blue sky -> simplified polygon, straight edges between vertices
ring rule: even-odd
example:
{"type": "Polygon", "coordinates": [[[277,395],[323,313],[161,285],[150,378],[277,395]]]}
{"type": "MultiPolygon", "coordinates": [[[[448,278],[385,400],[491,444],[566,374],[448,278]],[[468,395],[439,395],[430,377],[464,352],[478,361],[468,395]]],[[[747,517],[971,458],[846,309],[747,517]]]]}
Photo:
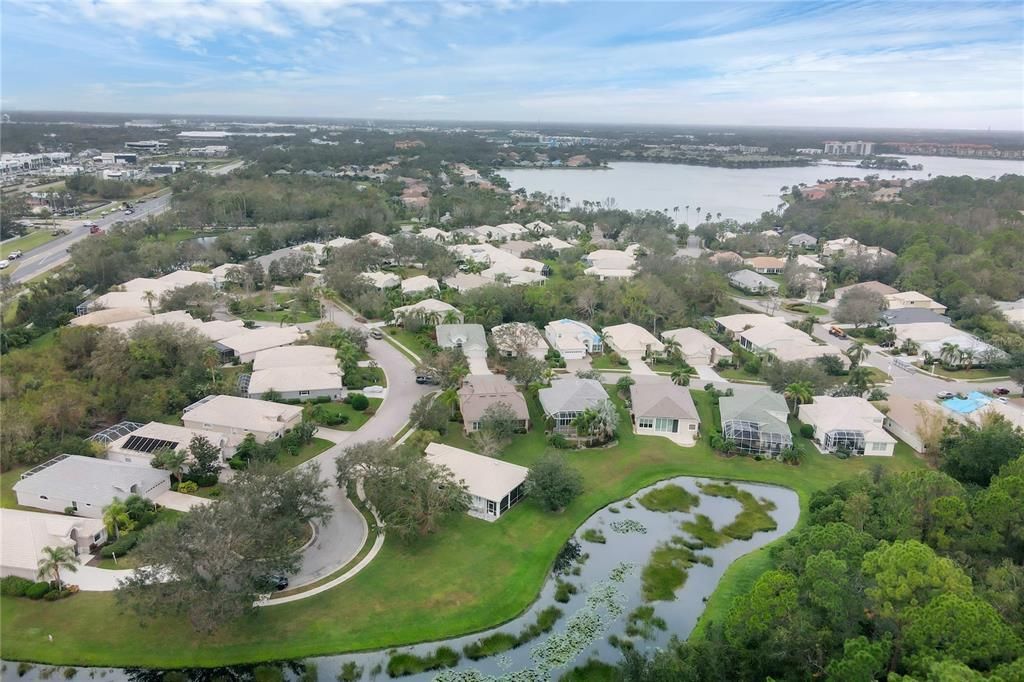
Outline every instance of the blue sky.
{"type": "Polygon", "coordinates": [[[642,3],[638,2],[363,2],[340,0],[2,0],[2,108],[209,114],[636,123],[810,125],[1021,130],[1024,126],[1024,10],[1019,2],[642,3]]]}

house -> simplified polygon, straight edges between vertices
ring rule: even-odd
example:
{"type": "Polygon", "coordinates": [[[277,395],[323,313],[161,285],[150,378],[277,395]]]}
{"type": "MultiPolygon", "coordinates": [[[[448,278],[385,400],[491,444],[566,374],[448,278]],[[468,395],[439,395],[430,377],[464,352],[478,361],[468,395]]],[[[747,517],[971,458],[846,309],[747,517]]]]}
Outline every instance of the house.
{"type": "Polygon", "coordinates": [[[631,279],[636,275],[636,271],[631,269],[609,268],[594,266],[584,269],[584,274],[590,276],[597,277],[599,281],[603,281],[611,279],[631,279]]]}
{"type": "Polygon", "coordinates": [[[246,396],[253,399],[258,399],[273,390],[285,400],[307,400],[320,397],[327,397],[333,400],[339,400],[344,397],[343,372],[335,361],[332,365],[306,365],[270,368],[253,371],[249,378],[246,396]]]}
{"type": "Polygon", "coordinates": [[[946,307],[927,296],[916,291],[910,291],[906,292],[899,292],[886,295],[885,299],[888,309],[915,308],[931,310],[941,315],[946,312],[946,307]]]}
{"type": "Polygon", "coordinates": [[[403,295],[419,295],[427,293],[435,293],[439,292],[440,288],[437,280],[424,275],[418,275],[401,281],[401,291],[403,295]]]}
{"type": "Polygon", "coordinates": [[[816,256],[800,254],[796,255],[796,265],[808,268],[815,271],[820,271],[825,269],[825,266],[820,262],[816,256]]]}
{"type": "Polygon", "coordinates": [[[183,426],[194,429],[218,432],[227,435],[229,445],[234,446],[241,442],[247,434],[252,433],[260,444],[280,437],[287,431],[301,422],[303,410],[302,406],[279,403],[225,395],[216,395],[207,397],[185,408],[182,417],[183,426]]]}
{"type": "Polygon", "coordinates": [[[776,293],[780,290],[780,285],[764,276],[748,269],[731,272],[726,277],[734,287],[746,292],[756,294],[776,293]]]}
{"type": "Polygon", "coordinates": [[[908,445],[918,453],[923,453],[925,449],[922,435],[928,427],[928,421],[936,421],[944,424],[949,421],[961,419],[957,414],[930,400],[916,400],[895,395],[890,395],[885,404],[887,409],[883,423],[884,428],[908,445]]]}
{"type": "Polygon", "coordinates": [[[759,274],[781,274],[784,269],[786,264],[784,260],[769,256],[758,256],[749,259],[745,259],[744,263],[759,274]]]}
{"type": "Polygon", "coordinates": [[[817,238],[806,233],[799,233],[789,238],[787,242],[789,246],[800,248],[810,248],[817,245],[817,238]]]}
{"type": "Polygon", "coordinates": [[[548,234],[554,231],[554,227],[540,220],[536,220],[526,224],[525,228],[532,233],[537,234],[548,234]]]}
{"type": "Polygon", "coordinates": [[[523,254],[537,246],[535,242],[516,240],[510,240],[500,246],[501,250],[506,251],[517,258],[523,257],[523,254]]]}
{"type": "Polygon", "coordinates": [[[103,308],[72,318],[69,323],[72,326],[90,326],[105,327],[111,324],[141,320],[152,316],[148,309],[134,308],[103,308]]]}
{"type": "Polygon", "coordinates": [[[553,422],[554,430],[563,433],[575,433],[573,422],[580,413],[609,399],[605,390],[599,381],[592,379],[568,378],[561,378],[552,380],[551,387],[540,389],[538,396],[545,415],[553,422]]]}
{"type": "Polygon", "coordinates": [[[665,437],[683,446],[692,446],[698,437],[700,420],[689,390],[663,377],[658,377],[652,380],[641,380],[630,386],[630,408],[635,434],[640,435],[651,435],[665,437]]]}
{"type": "Polygon", "coordinates": [[[100,308],[110,309],[127,308],[138,310],[145,310],[153,312],[159,304],[160,294],[168,288],[160,290],[111,291],[98,297],[88,305],[88,309],[93,310],[100,308]]]}
{"type": "Polygon", "coordinates": [[[535,246],[549,247],[556,251],[561,251],[572,247],[573,246],[569,243],[556,237],[546,236],[539,239],[535,242],[535,246]]]}
{"type": "Polygon", "coordinates": [[[411,305],[401,306],[393,310],[393,318],[395,323],[401,325],[408,319],[419,319],[422,324],[430,326],[453,321],[461,323],[464,318],[463,314],[452,305],[436,299],[428,298],[411,305]]]}
{"type": "Polygon", "coordinates": [[[849,237],[843,237],[835,239],[827,240],[822,244],[821,255],[825,257],[841,256],[849,252],[854,253],[861,248],[861,243],[856,239],[849,237]]]}
{"type": "Polygon", "coordinates": [[[196,284],[204,284],[212,286],[215,284],[215,278],[213,274],[189,270],[177,270],[156,279],[156,281],[168,286],[175,288],[196,284]]]}
{"type": "Polygon", "coordinates": [[[435,330],[438,346],[444,349],[460,348],[465,352],[475,351],[486,353],[487,347],[486,332],[481,324],[438,324],[435,330]]]}
{"type": "Polygon", "coordinates": [[[558,351],[565,360],[576,360],[584,358],[588,354],[604,352],[602,337],[589,326],[584,323],[569,319],[563,319],[546,324],[544,334],[551,347],[558,351]]]}
{"type": "Polygon", "coordinates": [[[821,452],[832,453],[839,451],[854,455],[877,456],[893,456],[897,441],[883,429],[885,416],[866,400],[860,397],[839,397],[817,396],[813,402],[799,406],[799,420],[814,427],[814,441],[821,452]]]}
{"type": "Polygon", "coordinates": [[[520,351],[541,360],[546,356],[549,347],[540,331],[532,324],[517,322],[506,323],[491,328],[491,338],[500,355],[507,358],[518,357],[520,351]]]}
{"type": "Polygon", "coordinates": [[[200,323],[196,328],[199,333],[212,341],[216,341],[243,333],[247,330],[242,320],[233,320],[229,321],[217,320],[210,320],[212,321],[200,323]]]}
{"type": "Polygon", "coordinates": [[[25,472],[13,487],[19,505],[63,513],[71,509],[75,515],[101,519],[105,508],[116,498],[123,499],[135,494],[154,500],[170,490],[170,478],[168,473],[147,465],[127,464],[122,462],[75,455],[60,455],[25,472]]]}
{"type": "Polygon", "coordinates": [[[505,223],[496,226],[496,230],[503,232],[511,237],[517,237],[525,235],[528,231],[522,224],[512,222],[514,223],[505,223]]]}
{"type": "Polygon", "coordinates": [[[497,520],[525,495],[525,481],[529,470],[524,467],[436,442],[428,443],[425,451],[426,457],[432,464],[445,467],[451,471],[455,479],[463,483],[470,499],[468,512],[471,516],[492,522],[497,520]]]}
{"type": "Polygon", "coordinates": [[[997,301],[996,306],[1007,320],[1012,324],[1024,326],[1024,297],[1016,301],[997,301]]]}
{"type": "Polygon", "coordinates": [[[379,290],[394,288],[402,285],[402,280],[400,276],[394,273],[381,271],[373,271],[371,272],[364,272],[360,274],[360,278],[365,280],[371,285],[379,290]]]}
{"type": "Polygon", "coordinates": [[[742,313],[715,318],[716,325],[719,331],[725,334],[730,338],[734,338],[741,332],[759,325],[769,323],[785,324],[784,319],[772,317],[761,313],[742,313]]]}
{"type": "Polygon", "coordinates": [[[589,267],[612,270],[627,270],[632,269],[636,261],[636,248],[624,250],[604,249],[598,249],[583,256],[582,260],[589,267]]]}
{"type": "Polygon", "coordinates": [[[744,349],[753,352],[767,352],[773,349],[776,345],[813,343],[812,338],[802,331],[791,327],[779,318],[775,318],[772,322],[763,323],[744,330],[738,334],[737,338],[744,349]]]}
{"type": "Polygon", "coordinates": [[[243,266],[238,264],[226,263],[211,269],[211,274],[214,279],[214,286],[220,287],[229,280],[229,275],[236,270],[240,272],[244,270],[243,266]]]}
{"type": "Polygon", "coordinates": [[[877,293],[883,297],[893,294],[898,293],[897,289],[874,280],[837,288],[834,293],[834,301],[838,302],[848,292],[854,289],[858,289],[863,288],[877,293]]]}
{"type": "Polygon", "coordinates": [[[167,312],[150,315],[137,319],[114,322],[106,325],[107,328],[129,333],[138,327],[143,326],[160,324],[167,325],[177,325],[185,329],[198,329],[203,325],[184,310],[175,310],[167,312]]]}
{"type": "Polygon", "coordinates": [[[482,417],[489,407],[500,403],[508,406],[517,417],[519,430],[526,431],[529,427],[529,413],[526,401],[522,395],[508,379],[501,375],[488,374],[490,375],[468,375],[457,393],[464,424],[464,430],[468,434],[479,430],[482,417]]]}
{"type": "Polygon", "coordinates": [[[884,325],[935,324],[951,325],[950,318],[926,308],[912,308],[883,309],[879,314],[879,324],[884,325]]]}
{"type": "Polygon", "coordinates": [[[661,337],[666,343],[666,348],[670,347],[668,342],[675,342],[683,359],[692,366],[713,366],[720,360],[733,358],[733,353],[727,348],[699,330],[692,328],[680,328],[662,332],[661,337]]]}
{"type": "Polygon", "coordinates": [[[664,344],[653,335],[641,326],[630,323],[624,323],[603,328],[603,333],[606,345],[621,356],[630,359],[640,359],[655,355],[663,355],[665,348],[664,344]]]}
{"type": "Polygon", "coordinates": [[[722,397],[719,402],[723,437],[734,444],[737,449],[748,454],[758,454],[775,458],[784,450],[792,446],[792,436],[787,421],[789,409],[784,398],[779,394],[762,390],[742,389],[735,389],[735,395],[722,397]]]}
{"type": "Polygon", "coordinates": [[[450,234],[447,232],[434,227],[428,227],[419,232],[419,237],[436,242],[447,242],[450,238],[450,234]]]}
{"type": "Polygon", "coordinates": [[[351,244],[355,242],[355,240],[350,238],[344,237],[338,237],[328,241],[326,245],[334,249],[340,249],[351,244]]]}
{"type": "Polygon", "coordinates": [[[529,270],[525,270],[514,264],[510,263],[499,263],[482,271],[481,275],[486,279],[496,282],[501,282],[513,285],[523,285],[540,284],[546,281],[546,277],[538,271],[529,270]]]}
{"type": "Polygon", "coordinates": [[[392,246],[392,241],[390,237],[376,232],[371,232],[362,236],[361,239],[369,242],[374,245],[390,249],[392,246]]]}
{"type": "Polygon", "coordinates": [[[320,366],[337,367],[336,349],[329,347],[310,345],[276,347],[256,352],[252,355],[253,370],[258,371],[267,369],[293,367],[312,366],[320,366]]]}
{"type": "Polygon", "coordinates": [[[107,534],[102,520],[98,519],[10,509],[0,509],[0,577],[16,576],[33,581],[37,580],[39,564],[45,547],[66,547],[72,550],[75,556],[88,555],[98,546],[106,542],[107,534]]]}
{"type": "Polygon", "coordinates": [[[919,345],[919,354],[929,353],[936,358],[940,358],[949,365],[958,366],[970,363],[974,365],[984,365],[992,360],[1005,357],[1005,352],[989,344],[974,336],[943,323],[920,323],[916,324],[895,324],[890,327],[894,331],[898,344],[909,340],[919,345]],[[942,357],[944,348],[956,350],[954,354],[942,357]]]}
{"type": "Polygon", "coordinates": [[[106,444],[106,456],[108,460],[138,465],[149,465],[157,452],[168,449],[180,452],[187,450],[193,438],[203,437],[220,451],[220,462],[224,462],[227,456],[227,439],[223,434],[212,431],[199,430],[158,422],[150,422],[106,444]]]}
{"type": "Polygon", "coordinates": [[[293,344],[303,337],[303,333],[298,327],[292,326],[284,327],[260,327],[252,329],[243,329],[240,333],[215,341],[214,345],[224,358],[237,357],[242,363],[251,361],[256,353],[271,348],[293,344]]]}
{"type": "Polygon", "coordinates": [[[443,280],[445,286],[454,289],[460,293],[495,284],[493,280],[489,279],[478,274],[460,272],[454,275],[448,277],[443,280]]]}

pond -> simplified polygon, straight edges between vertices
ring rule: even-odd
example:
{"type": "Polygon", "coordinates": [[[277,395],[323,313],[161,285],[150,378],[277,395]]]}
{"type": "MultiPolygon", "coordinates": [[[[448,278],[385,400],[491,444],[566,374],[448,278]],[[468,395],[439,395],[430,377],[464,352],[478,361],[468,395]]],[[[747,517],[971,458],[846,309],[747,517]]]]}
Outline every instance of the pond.
{"type": "MultiPolygon", "coordinates": [[[[666,645],[672,635],[687,638],[726,569],[734,560],[788,533],[799,518],[799,498],[791,489],[748,483],[727,484],[702,478],[678,477],[652,485],[595,513],[579,528],[568,548],[578,544],[581,556],[574,559],[564,551],[535,603],[516,619],[488,631],[441,641],[380,651],[308,659],[315,667],[302,676],[303,665],[294,661],[264,666],[238,666],[226,669],[174,671],[167,680],[248,679],[364,680],[523,681],[558,679],[565,672],[591,658],[613,664],[622,658],[614,643],[649,650],[666,645]],[[459,660],[453,666],[392,678],[388,671],[421,670],[432,659],[452,663],[457,654],[459,660]],[[476,657],[498,651],[472,661],[467,653],[476,657]]],[[[81,670],[75,679],[163,681],[161,670],[96,669],[81,670]]],[[[24,674],[23,680],[44,679],[45,667],[36,667],[24,674]]]]}

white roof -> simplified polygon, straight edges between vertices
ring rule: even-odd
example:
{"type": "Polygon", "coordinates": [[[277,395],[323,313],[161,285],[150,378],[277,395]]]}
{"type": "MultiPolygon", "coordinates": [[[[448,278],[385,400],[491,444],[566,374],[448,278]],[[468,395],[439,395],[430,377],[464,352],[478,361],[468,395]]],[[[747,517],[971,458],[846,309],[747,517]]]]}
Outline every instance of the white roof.
{"type": "Polygon", "coordinates": [[[804,404],[799,407],[799,420],[814,426],[817,433],[821,434],[838,430],[859,431],[863,432],[865,439],[872,442],[896,443],[896,439],[883,430],[884,415],[866,400],[859,397],[838,397],[816,396],[813,403],[804,404]]]}
{"type": "Polygon", "coordinates": [[[422,313],[426,314],[435,313],[445,313],[451,311],[458,313],[461,317],[461,312],[452,305],[436,299],[428,298],[411,305],[403,306],[394,309],[395,317],[410,313],[422,313]]]}
{"type": "Polygon", "coordinates": [[[572,247],[569,243],[556,237],[546,236],[539,239],[535,242],[537,245],[548,246],[557,251],[563,250],[572,247]]]}
{"type": "Polygon", "coordinates": [[[241,333],[221,339],[217,343],[233,351],[238,355],[251,353],[270,348],[292,344],[302,337],[302,333],[296,326],[287,326],[285,327],[263,327],[252,329],[243,329],[241,333]]]}
{"type": "Polygon", "coordinates": [[[588,324],[570,319],[563,319],[550,322],[545,326],[545,333],[548,339],[561,351],[586,351],[588,347],[583,339],[587,339],[592,344],[600,340],[599,336],[588,324]]]}
{"type": "Polygon", "coordinates": [[[151,291],[159,296],[160,293],[176,288],[175,285],[152,278],[135,278],[120,285],[117,288],[122,291],[131,292],[138,292],[151,291]]]}
{"type": "Polygon", "coordinates": [[[497,226],[497,229],[503,230],[513,236],[518,236],[524,234],[527,230],[522,224],[512,222],[514,223],[504,223],[497,226]]]}
{"type": "Polygon", "coordinates": [[[584,259],[588,261],[592,266],[607,270],[629,270],[635,263],[635,256],[633,252],[627,251],[608,249],[598,249],[584,256],[584,259]]]}
{"type": "Polygon", "coordinates": [[[211,269],[211,273],[216,281],[224,280],[230,272],[236,269],[240,269],[244,266],[238,264],[226,263],[211,269]]]}
{"type": "Polygon", "coordinates": [[[111,324],[142,319],[151,316],[147,309],[127,308],[110,308],[108,309],[100,309],[74,318],[70,321],[70,325],[75,326],[97,326],[104,327],[111,324]]]}
{"type": "Polygon", "coordinates": [[[493,280],[487,279],[481,275],[469,273],[458,273],[444,279],[444,283],[449,287],[461,292],[469,291],[478,288],[494,284],[493,280]]]}
{"type": "Polygon", "coordinates": [[[814,343],[812,339],[805,333],[789,326],[783,322],[772,322],[760,324],[741,332],[739,336],[755,346],[761,348],[769,348],[780,342],[814,343]]]}
{"type": "Polygon", "coordinates": [[[931,323],[907,324],[899,324],[891,326],[899,340],[911,339],[919,343],[925,343],[947,339],[952,336],[951,332],[957,331],[948,324],[933,322],[931,323]]]}
{"type": "Polygon", "coordinates": [[[536,220],[526,224],[525,226],[528,230],[545,234],[551,232],[554,228],[550,225],[540,220],[536,220]]]}
{"type": "Polygon", "coordinates": [[[429,227],[419,231],[419,236],[435,241],[447,241],[450,237],[449,233],[443,230],[441,230],[435,227],[429,227]]]}
{"type": "Polygon", "coordinates": [[[306,345],[291,345],[272,348],[256,352],[252,357],[254,371],[286,367],[321,366],[337,368],[336,349],[329,347],[306,345]]]}
{"type": "Polygon", "coordinates": [[[177,324],[189,329],[198,329],[202,323],[195,319],[186,311],[176,310],[126,321],[113,322],[107,325],[108,328],[128,332],[138,326],[154,324],[177,324]]]}
{"type": "Polygon", "coordinates": [[[200,323],[197,330],[212,341],[216,341],[242,333],[245,328],[242,320],[233,320],[229,321],[219,320],[212,320],[212,321],[200,323]]]}
{"type": "Polygon", "coordinates": [[[77,543],[71,538],[71,530],[77,530],[79,535],[91,537],[102,531],[104,527],[101,519],[88,518],[11,509],[0,509],[0,536],[2,540],[1,563],[4,568],[36,572],[44,547],[61,546],[71,547],[77,543]]]}
{"type": "Polygon", "coordinates": [[[170,273],[159,278],[158,281],[173,287],[177,287],[195,284],[212,284],[214,280],[214,275],[207,273],[189,270],[179,270],[170,273]]]}
{"type": "Polygon", "coordinates": [[[663,351],[665,346],[652,334],[641,326],[631,323],[626,323],[602,328],[607,343],[620,351],[631,352],[645,352],[649,349],[656,352],[663,351]]]}
{"type": "Polygon", "coordinates": [[[371,232],[362,236],[361,238],[379,246],[390,248],[392,244],[391,238],[378,232],[371,232]]]}
{"type": "Polygon", "coordinates": [[[975,423],[982,424],[985,419],[995,415],[999,415],[1006,419],[1010,424],[1018,428],[1024,429],[1024,411],[1015,404],[1003,404],[995,399],[983,407],[972,412],[967,418],[975,423]]]}
{"type": "Polygon", "coordinates": [[[215,426],[230,427],[252,432],[266,433],[278,430],[281,425],[301,415],[303,407],[253,399],[231,396],[219,395],[197,405],[183,414],[183,420],[208,424],[215,426]]]}
{"type": "Polygon", "coordinates": [[[364,272],[359,276],[366,279],[375,287],[379,289],[398,287],[402,282],[401,277],[395,273],[378,271],[372,272],[364,272]]]}
{"type": "Polygon", "coordinates": [[[341,248],[350,244],[354,242],[355,240],[345,237],[338,237],[327,242],[327,246],[334,248],[341,248]]]}
{"type": "Polygon", "coordinates": [[[715,321],[728,331],[734,332],[740,332],[747,328],[767,323],[778,324],[784,325],[785,321],[780,318],[776,318],[760,313],[743,313],[715,318],[715,321]]]}
{"type": "Polygon", "coordinates": [[[251,375],[248,390],[249,395],[261,395],[272,389],[282,392],[289,392],[309,390],[341,390],[343,386],[342,372],[335,362],[333,367],[322,365],[310,365],[279,367],[254,371],[251,375]]]}
{"type": "Polygon", "coordinates": [[[552,380],[550,387],[539,389],[538,397],[546,415],[554,415],[561,412],[581,412],[598,404],[608,399],[608,395],[604,388],[599,381],[592,379],[582,379],[574,377],[567,377],[552,380]]]}
{"type": "Polygon", "coordinates": [[[499,263],[481,272],[481,276],[495,282],[498,278],[507,279],[509,283],[518,285],[527,284],[534,284],[544,282],[547,278],[538,272],[524,270],[510,264],[504,263],[499,263]]]}
{"type": "Polygon", "coordinates": [[[610,279],[629,279],[635,276],[636,272],[630,269],[619,269],[592,266],[585,269],[584,273],[587,275],[610,279]]]}
{"type": "Polygon", "coordinates": [[[494,458],[488,457],[436,442],[428,443],[425,451],[427,459],[433,464],[445,466],[452,471],[456,479],[464,482],[470,494],[485,499],[498,502],[506,495],[524,482],[529,470],[525,467],[494,458]]]}
{"type": "Polygon", "coordinates": [[[821,345],[810,342],[787,342],[783,341],[774,343],[768,348],[778,360],[786,362],[793,361],[813,360],[825,356],[830,355],[838,357],[845,366],[848,362],[845,357],[837,347],[828,345],[821,345]]]}
{"type": "MultiPolygon", "coordinates": [[[[94,301],[93,306],[110,309],[119,308],[127,308],[149,310],[149,304],[142,289],[134,291],[112,291],[100,296],[94,301]]],[[[160,290],[153,290],[156,298],[153,302],[154,310],[159,303],[159,298],[160,290]]]]}
{"type": "Polygon", "coordinates": [[[423,275],[418,275],[401,281],[401,289],[403,294],[416,293],[420,293],[426,291],[439,291],[439,285],[436,279],[423,275]]]}
{"type": "Polygon", "coordinates": [[[694,328],[680,328],[661,332],[661,338],[667,340],[673,340],[678,343],[684,354],[707,353],[713,350],[718,357],[729,357],[733,355],[730,350],[703,332],[694,328]]]}
{"type": "Polygon", "coordinates": [[[167,473],[150,467],[76,455],[61,455],[31,471],[37,472],[24,476],[12,486],[16,492],[25,492],[36,495],[44,495],[57,499],[93,501],[104,505],[116,497],[124,499],[134,493],[144,495],[154,487],[165,481],[167,473]]]}
{"type": "Polygon", "coordinates": [[[944,309],[946,308],[929,297],[917,291],[906,291],[886,295],[885,299],[890,309],[911,306],[920,307],[920,304],[927,304],[928,307],[938,309],[944,309]]]}
{"type": "Polygon", "coordinates": [[[124,447],[133,436],[137,436],[176,443],[175,450],[182,450],[187,448],[194,437],[201,436],[205,438],[212,444],[216,446],[222,446],[224,439],[223,434],[214,432],[158,422],[150,422],[137,429],[122,436],[108,445],[108,450],[115,450],[130,453],[135,451],[124,447]]]}

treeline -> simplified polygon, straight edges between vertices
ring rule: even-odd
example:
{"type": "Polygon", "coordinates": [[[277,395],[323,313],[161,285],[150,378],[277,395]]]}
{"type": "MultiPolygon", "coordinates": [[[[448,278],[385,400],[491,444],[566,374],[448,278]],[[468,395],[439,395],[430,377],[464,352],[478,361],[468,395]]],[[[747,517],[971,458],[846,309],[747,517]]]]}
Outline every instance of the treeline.
{"type": "Polygon", "coordinates": [[[123,199],[131,196],[135,183],[104,179],[94,175],[81,173],[70,177],[65,180],[65,185],[67,189],[73,192],[97,197],[108,200],[123,199]]]}

